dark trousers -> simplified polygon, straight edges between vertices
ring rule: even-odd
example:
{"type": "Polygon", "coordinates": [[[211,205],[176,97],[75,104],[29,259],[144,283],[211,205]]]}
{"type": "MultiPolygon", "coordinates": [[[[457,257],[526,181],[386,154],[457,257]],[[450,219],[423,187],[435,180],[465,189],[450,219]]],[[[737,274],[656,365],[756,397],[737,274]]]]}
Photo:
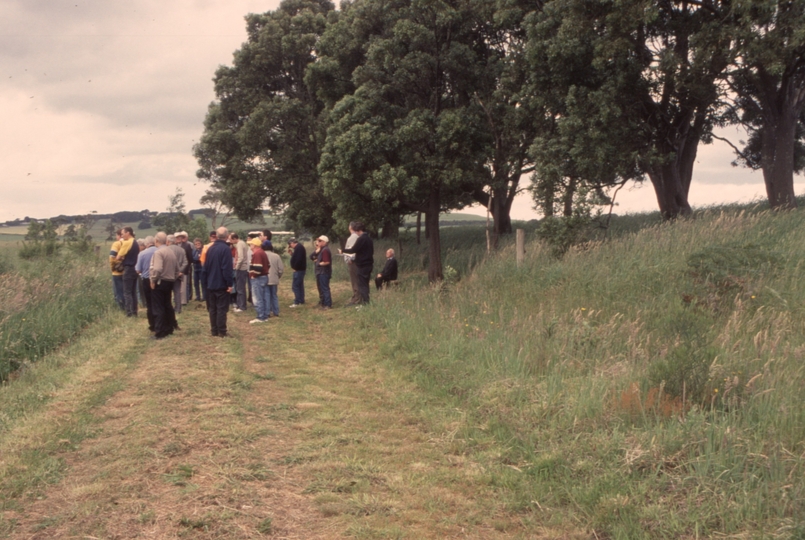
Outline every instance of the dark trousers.
{"type": "Polygon", "coordinates": [[[193,274],[193,278],[195,290],[195,296],[196,300],[203,300],[206,296],[206,277],[205,273],[201,270],[194,269],[193,274]]]}
{"type": "Polygon", "coordinates": [[[352,297],[349,302],[349,304],[355,304],[360,303],[362,298],[360,292],[359,279],[358,272],[358,268],[352,261],[346,265],[349,271],[350,281],[353,293],[352,297]]]}
{"type": "Polygon", "coordinates": [[[210,321],[211,333],[214,336],[218,336],[223,337],[227,335],[227,314],[229,307],[229,303],[230,295],[226,289],[208,289],[208,309],[210,321]]]}
{"type": "Polygon", "coordinates": [[[376,289],[379,290],[384,286],[388,288],[389,284],[391,284],[392,280],[384,278],[380,277],[382,278],[375,278],[375,281],[376,289]]]}
{"type": "Polygon", "coordinates": [[[189,267],[187,274],[184,277],[186,283],[186,287],[184,299],[184,304],[189,303],[193,298],[193,286],[194,270],[192,265],[188,265],[189,267]]]}
{"type": "Polygon", "coordinates": [[[244,270],[236,270],[235,274],[236,282],[236,290],[237,294],[236,299],[236,307],[242,310],[247,310],[247,293],[248,275],[248,271],[244,270]]]}
{"type": "Polygon", "coordinates": [[[155,337],[162,338],[172,334],[176,325],[176,321],[175,314],[171,300],[173,290],[174,282],[163,280],[155,286],[151,293],[151,300],[154,317],[155,337]]]}
{"type": "Polygon", "coordinates": [[[372,266],[362,266],[357,268],[357,280],[358,292],[360,296],[359,302],[365,304],[369,302],[370,286],[370,281],[373,268],[372,266]]]}
{"type": "Polygon", "coordinates": [[[328,274],[318,274],[316,277],[317,284],[320,300],[319,304],[323,307],[332,307],[332,303],[330,287],[330,282],[331,276],[328,274]]]}
{"type": "Polygon", "coordinates": [[[152,290],[150,286],[150,279],[146,278],[143,278],[140,283],[141,291],[144,297],[148,322],[149,330],[153,332],[156,330],[153,308],[152,290]]]}
{"type": "Polygon", "coordinates": [[[294,304],[300,305],[305,303],[305,293],[304,280],[306,271],[294,271],[292,278],[292,290],[294,294],[294,304]]]}
{"type": "Polygon", "coordinates": [[[136,317],[138,312],[137,283],[140,279],[133,266],[124,266],[123,281],[124,300],[126,315],[136,317]]]}

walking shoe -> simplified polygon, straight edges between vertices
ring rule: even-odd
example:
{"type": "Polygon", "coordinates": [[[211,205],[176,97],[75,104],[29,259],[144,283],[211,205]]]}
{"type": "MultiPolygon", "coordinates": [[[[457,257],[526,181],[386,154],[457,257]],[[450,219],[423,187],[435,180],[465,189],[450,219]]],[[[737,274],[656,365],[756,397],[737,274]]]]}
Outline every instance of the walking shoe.
{"type": "Polygon", "coordinates": [[[294,303],[289,306],[289,308],[296,308],[301,306],[303,304],[298,304],[294,303]]]}
{"type": "Polygon", "coordinates": [[[250,324],[264,323],[268,321],[259,319],[254,319],[249,321],[249,325],[250,324]]]}
{"type": "Polygon", "coordinates": [[[244,311],[246,311],[238,308],[233,309],[234,313],[240,313],[244,311]]]}

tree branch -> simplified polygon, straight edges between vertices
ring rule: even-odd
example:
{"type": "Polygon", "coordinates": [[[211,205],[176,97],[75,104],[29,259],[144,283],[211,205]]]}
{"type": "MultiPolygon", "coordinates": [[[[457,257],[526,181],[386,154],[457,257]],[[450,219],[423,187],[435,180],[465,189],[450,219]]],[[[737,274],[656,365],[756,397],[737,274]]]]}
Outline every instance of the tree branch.
{"type": "Polygon", "coordinates": [[[750,159],[738,148],[730,141],[728,139],[718,136],[714,134],[711,134],[712,138],[722,141],[729,145],[738,155],[742,159],[748,163],[750,162],[750,159]]]}

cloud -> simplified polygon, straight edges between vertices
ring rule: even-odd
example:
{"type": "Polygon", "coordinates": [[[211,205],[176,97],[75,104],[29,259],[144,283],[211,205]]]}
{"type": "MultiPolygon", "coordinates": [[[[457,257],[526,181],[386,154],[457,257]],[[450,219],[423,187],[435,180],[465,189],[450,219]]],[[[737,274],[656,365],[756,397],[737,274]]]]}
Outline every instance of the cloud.
{"type": "Polygon", "coordinates": [[[192,146],[201,134],[208,104],[214,99],[212,78],[219,64],[231,64],[232,54],[246,39],[244,15],[274,9],[280,0],[140,0],[130,3],[101,0],[5,0],[0,25],[0,108],[5,112],[0,128],[1,189],[0,221],[17,217],[80,213],[93,209],[101,212],[162,207],[177,185],[185,189],[187,206],[193,208],[206,187],[197,183],[192,146]]]}

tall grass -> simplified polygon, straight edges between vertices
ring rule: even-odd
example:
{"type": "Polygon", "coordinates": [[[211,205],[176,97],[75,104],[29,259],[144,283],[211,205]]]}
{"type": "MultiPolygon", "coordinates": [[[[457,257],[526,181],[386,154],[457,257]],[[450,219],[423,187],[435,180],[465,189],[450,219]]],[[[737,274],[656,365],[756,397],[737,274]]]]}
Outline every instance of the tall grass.
{"type": "Polygon", "coordinates": [[[711,536],[802,538],[805,533],[805,316],[805,284],[801,278],[805,249],[802,238],[805,216],[800,212],[776,213],[732,210],[700,212],[697,219],[654,225],[554,260],[540,243],[529,243],[526,264],[517,269],[512,247],[485,259],[471,246],[474,270],[451,289],[403,287],[376,297],[365,313],[368,328],[382,327],[389,337],[383,353],[432,395],[459,408],[467,418],[456,435],[457,449],[488,465],[488,479],[511,510],[522,512],[524,522],[547,526],[572,523],[609,538],[671,538],[711,536]]]}
{"type": "Polygon", "coordinates": [[[3,257],[5,271],[0,273],[0,382],[5,381],[10,374],[28,363],[36,361],[57,347],[67,342],[91,322],[106,314],[113,304],[107,266],[93,256],[77,256],[67,253],[45,260],[21,261],[13,262],[7,252],[3,257]]]}

